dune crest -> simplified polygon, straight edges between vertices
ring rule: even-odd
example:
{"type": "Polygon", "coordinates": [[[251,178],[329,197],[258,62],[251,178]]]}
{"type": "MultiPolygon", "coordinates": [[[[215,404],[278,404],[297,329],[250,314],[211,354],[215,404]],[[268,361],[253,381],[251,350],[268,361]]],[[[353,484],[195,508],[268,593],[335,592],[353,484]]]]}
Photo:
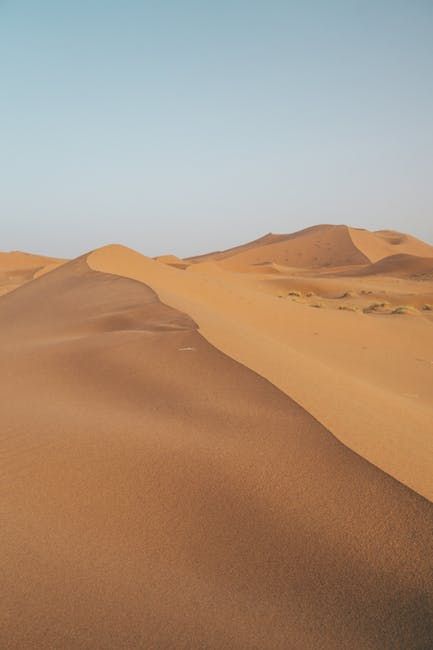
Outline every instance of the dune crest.
{"type": "Polygon", "coordinates": [[[343,225],[324,225],[310,227],[292,234],[268,234],[254,241],[223,251],[190,258],[188,262],[197,263],[209,261],[218,262],[227,269],[234,271],[252,270],[254,266],[272,263],[294,268],[329,268],[349,266],[360,266],[375,262],[392,255],[402,254],[433,258],[433,246],[408,235],[392,231],[383,231],[371,232],[365,229],[353,228],[343,225]]]}
{"type": "MultiPolygon", "coordinates": [[[[391,650],[427,647],[433,634],[430,542],[433,531],[433,505],[347,448],[301,407],[259,375],[222,353],[203,338],[191,316],[161,303],[154,291],[142,281],[146,277],[167,281],[166,291],[180,292],[180,278],[187,278],[190,306],[205,284],[213,292],[217,282],[208,275],[178,270],[119,246],[109,246],[70,262],[0,298],[2,423],[0,566],[4,593],[0,645],[15,650],[32,647],[57,648],[241,649],[346,648],[391,650]]],[[[222,294],[214,294],[223,309],[222,294]]]]}
{"type": "MultiPolygon", "coordinates": [[[[431,334],[431,311],[422,311],[422,305],[433,303],[433,293],[420,295],[418,318],[364,313],[363,309],[385,299],[374,284],[362,295],[358,279],[352,280],[353,295],[341,298],[347,291],[334,284],[332,290],[336,307],[330,310],[317,295],[289,296],[290,276],[286,278],[286,294],[278,290],[269,293],[261,288],[267,275],[254,277],[214,270],[216,262],[200,263],[186,271],[178,271],[123,247],[97,250],[86,258],[89,266],[95,270],[131,278],[150,285],[163,302],[190,315],[208,341],[231,357],[257,372],[298,402],[348,446],[413,489],[433,501],[433,476],[431,470],[433,462],[432,428],[433,414],[433,380],[430,361],[433,357],[433,342],[431,334]],[[357,299],[362,307],[349,310],[357,299]],[[338,309],[343,305],[349,306],[347,310],[338,309]]],[[[396,297],[393,309],[401,304],[396,297]]],[[[426,283],[413,283],[425,289],[426,283]]]]}

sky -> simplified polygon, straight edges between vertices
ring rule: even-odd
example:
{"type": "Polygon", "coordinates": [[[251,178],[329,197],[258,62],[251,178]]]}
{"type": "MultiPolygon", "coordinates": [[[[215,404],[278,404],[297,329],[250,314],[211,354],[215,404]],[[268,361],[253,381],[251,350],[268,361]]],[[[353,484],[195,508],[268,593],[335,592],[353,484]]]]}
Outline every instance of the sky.
{"type": "Polygon", "coordinates": [[[433,0],[260,0],[159,0],[151,1],[117,0],[0,0],[0,250],[24,250],[69,258],[110,242],[120,242],[151,256],[171,252],[183,256],[232,246],[271,232],[290,232],[318,223],[343,223],[371,229],[391,228],[413,234],[433,243],[433,0]]]}

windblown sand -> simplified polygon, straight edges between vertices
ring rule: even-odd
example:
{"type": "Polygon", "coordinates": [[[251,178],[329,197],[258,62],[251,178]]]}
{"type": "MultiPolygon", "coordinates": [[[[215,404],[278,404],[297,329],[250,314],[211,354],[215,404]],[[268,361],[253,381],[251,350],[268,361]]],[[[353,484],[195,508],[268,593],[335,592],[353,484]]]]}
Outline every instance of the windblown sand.
{"type": "MultiPolygon", "coordinates": [[[[375,256],[359,243],[352,248],[344,230],[333,233],[323,228],[312,232],[326,250],[314,255],[305,247],[306,267],[281,258],[281,240],[264,245],[279,247],[273,258],[257,244],[184,262],[170,256],[154,261],[121,246],[106,247],[29,280],[0,298],[1,427],[0,566],[2,589],[0,647],[10,649],[204,649],[429,649],[433,635],[433,572],[432,399],[432,316],[427,306],[432,286],[423,261],[422,279],[406,271],[397,275],[365,274],[386,246],[404,247],[399,233],[372,233],[375,256]],[[405,295],[407,313],[386,307],[363,312],[378,296],[394,308],[405,295]],[[256,269],[256,263],[271,266],[271,272],[256,269]]],[[[410,237],[406,250],[394,253],[429,260],[429,246],[410,237]]]]}

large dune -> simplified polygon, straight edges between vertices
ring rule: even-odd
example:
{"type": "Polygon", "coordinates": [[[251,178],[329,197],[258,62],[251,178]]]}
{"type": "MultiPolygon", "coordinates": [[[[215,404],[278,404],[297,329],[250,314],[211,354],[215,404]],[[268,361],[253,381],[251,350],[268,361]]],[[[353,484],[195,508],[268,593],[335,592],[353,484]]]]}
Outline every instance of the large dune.
{"type": "MultiPolygon", "coordinates": [[[[419,311],[417,317],[372,315],[357,311],[343,311],[337,308],[354,303],[353,290],[346,299],[337,297],[326,304],[315,296],[304,298],[262,291],[263,278],[227,272],[209,261],[187,271],[180,271],[158,263],[124,247],[110,246],[89,255],[89,265],[96,270],[128,277],[149,284],[166,303],[189,314],[197,323],[207,340],[233,358],[262,375],[302,405],[347,445],[407,485],[433,500],[433,442],[432,433],[433,411],[433,380],[430,361],[433,357],[433,342],[429,312],[419,311]],[[328,308],[329,303],[337,303],[334,309],[328,308]],[[316,305],[323,305],[322,309],[311,309],[316,305]]],[[[368,294],[356,297],[363,305],[375,304],[377,298],[368,288],[368,294]]],[[[334,285],[335,297],[346,293],[334,285]]],[[[352,288],[360,289],[357,279],[352,288]]],[[[426,283],[417,283],[425,290],[426,283]]],[[[433,304],[433,291],[429,300],[433,304]]],[[[292,280],[287,276],[288,287],[292,280]]]]}
{"type": "Polygon", "coordinates": [[[402,254],[429,257],[433,257],[433,246],[408,235],[392,231],[383,231],[371,232],[364,229],[352,228],[342,225],[317,225],[289,235],[276,235],[271,233],[249,243],[224,251],[191,258],[187,261],[194,263],[217,261],[225,268],[232,271],[241,271],[250,270],[261,265],[275,263],[290,267],[310,268],[358,266],[376,262],[388,256],[402,254]]]}
{"type": "Polygon", "coordinates": [[[169,254],[152,259],[120,245],[107,246],[69,262],[19,253],[0,255],[5,290],[0,298],[1,427],[0,484],[0,570],[3,592],[0,647],[10,649],[165,649],[428,650],[433,636],[433,562],[430,550],[433,537],[433,284],[430,274],[433,247],[395,231],[368,232],[342,226],[318,226],[290,235],[269,235],[233,249],[184,260],[169,254]]]}
{"type": "Polygon", "coordinates": [[[172,274],[190,275],[115,247],[78,259],[0,298],[2,421],[1,564],[3,598],[0,646],[8,649],[47,648],[122,648],[177,649],[212,648],[387,649],[428,648],[433,634],[433,598],[431,544],[433,529],[433,505],[342,445],[308,413],[264,379],[206,342],[189,316],[161,303],[145,283],[93,269],[98,265],[150,266],[172,274]]]}

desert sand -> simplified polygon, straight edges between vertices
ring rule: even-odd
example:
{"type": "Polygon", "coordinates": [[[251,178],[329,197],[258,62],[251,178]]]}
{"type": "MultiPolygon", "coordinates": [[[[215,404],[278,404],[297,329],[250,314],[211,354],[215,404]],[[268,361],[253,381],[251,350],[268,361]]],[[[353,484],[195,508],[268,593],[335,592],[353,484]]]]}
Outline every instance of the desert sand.
{"type": "Polygon", "coordinates": [[[0,296],[5,294],[17,288],[23,284],[61,265],[64,260],[17,251],[0,252],[0,296]]]}
{"type": "Polygon", "coordinates": [[[319,226],[289,235],[272,235],[231,249],[181,260],[169,254],[153,259],[120,245],[106,246],[69,262],[48,258],[0,257],[5,289],[0,299],[1,426],[0,567],[3,593],[0,639],[1,648],[292,649],[429,649],[433,633],[433,247],[410,236],[389,231],[369,232],[343,226],[319,226]]]}

